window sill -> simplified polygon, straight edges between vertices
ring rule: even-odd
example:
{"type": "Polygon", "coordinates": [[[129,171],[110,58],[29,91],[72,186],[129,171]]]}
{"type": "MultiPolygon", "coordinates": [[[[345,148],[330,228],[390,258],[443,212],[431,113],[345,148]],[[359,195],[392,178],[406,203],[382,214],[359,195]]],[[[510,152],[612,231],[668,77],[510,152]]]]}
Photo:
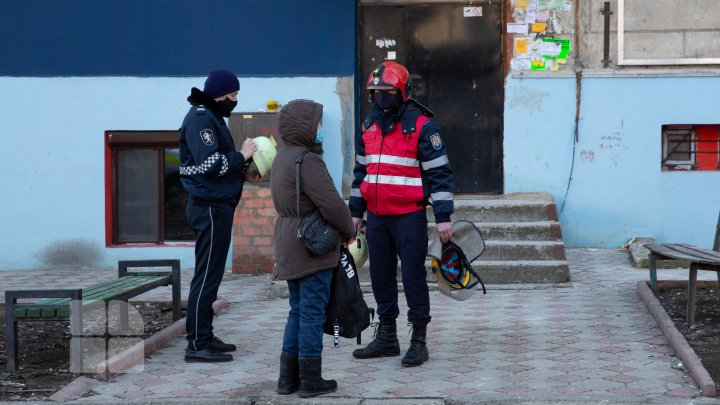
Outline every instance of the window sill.
{"type": "Polygon", "coordinates": [[[174,242],[152,243],[131,243],[115,244],[111,244],[106,247],[111,248],[163,248],[186,247],[195,247],[195,242],[184,241],[182,242],[174,242]]]}

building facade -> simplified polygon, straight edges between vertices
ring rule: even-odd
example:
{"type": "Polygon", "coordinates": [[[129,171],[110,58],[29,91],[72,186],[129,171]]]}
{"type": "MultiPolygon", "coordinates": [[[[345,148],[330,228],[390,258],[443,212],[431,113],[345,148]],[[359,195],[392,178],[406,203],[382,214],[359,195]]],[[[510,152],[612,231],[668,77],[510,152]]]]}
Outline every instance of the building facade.
{"type": "MultiPolygon", "coordinates": [[[[0,125],[4,146],[0,151],[0,189],[4,190],[0,215],[0,270],[63,267],[113,267],[119,259],[180,258],[185,268],[194,265],[193,243],[186,237],[172,238],[170,180],[162,174],[173,169],[173,138],[188,108],[186,98],[191,87],[201,87],[208,71],[223,67],[239,74],[241,85],[237,112],[251,114],[267,108],[267,100],[313,99],[325,105],[323,125],[335,134],[325,141],[325,159],[338,190],[346,194],[353,161],[353,139],[367,96],[363,88],[366,65],[395,57],[416,72],[417,97],[425,102],[455,81],[463,96],[433,99],[438,118],[448,131],[446,141],[455,144],[459,172],[463,173],[462,193],[551,192],[559,208],[565,244],[570,247],[618,247],[634,236],[653,237],[662,242],[686,242],[710,248],[720,205],[720,177],[718,171],[718,115],[712,101],[720,88],[719,13],[712,0],[672,1],[650,7],[644,0],[607,1],[610,13],[601,14],[605,1],[520,0],[459,2],[451,1],[217,1],[212,8],[189,1],[71,1],[0,1],[0,125]],[[485,23],[478,52],[467,52],[451,28],[485,23]],[[472,79],[462,82],[466,70],[447,75],[431,69],[440,59],[470,66],[472,79]],[[123,180],[144,166],[158,177],[124,186],[123,180]],[[372,36],[392,24],[380,21],[385,17],[407,22],[407,28],[372,36]],[[458,100],[466,101],[450,127],[448,107],[458,100]],[[477,138],[453,138],[469,126],[477,138]],[[138,201],[132,196],[149,188],[157,192],[138,201]],[[478,86],[479,79],[496,74],[498,78],[478,86]],[[134,229],[132,221],[155,226],[134,229]],[[475,183],[473,178],[496,180],[475,183]]],[[[248,190],[249,196],[267,197],[261,186],[248,190]]]]}

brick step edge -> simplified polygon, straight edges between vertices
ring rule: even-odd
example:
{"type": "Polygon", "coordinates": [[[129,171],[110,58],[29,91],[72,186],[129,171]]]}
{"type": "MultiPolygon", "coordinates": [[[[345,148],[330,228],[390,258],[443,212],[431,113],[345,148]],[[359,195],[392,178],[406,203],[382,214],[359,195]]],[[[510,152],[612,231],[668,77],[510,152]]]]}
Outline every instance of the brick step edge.
{"type": "MultiPolygon", "coordinates": [[[[663,333],[669,341],[673,349],[683,362],[683,365],[700,389],[704,396],[709,397],[716,397],[716,387],[714,382],[705,368],[697,355],[687,342],[681,333],[679,332],[659,301],[655,297],[649,286],[647,281],[638,281],[636,284],[636,291],[647,308],[655,319],[663,333]]],[[[658,280],[658,288],[662,282],[658,280]]],[[[683,283],[687,286],[687,281],[683,283]]]]}
{"type": "MultiPolygon", "coordinates": [[[[99,364],[96,368],[94,379],[83,376],[77,378],[48,398],[52,401],[63,402],[77,399],[102,382],[97,380],[107,381],[111,375],[119,373],[135,365],[171,340],[185,333],[185,318],[181,318],[170,325],[157,332],[141,342],[99,364]]],[[[214,314],[217,315],[230,304],[225,298],[218,298],[212,305],[214,314]]]]}

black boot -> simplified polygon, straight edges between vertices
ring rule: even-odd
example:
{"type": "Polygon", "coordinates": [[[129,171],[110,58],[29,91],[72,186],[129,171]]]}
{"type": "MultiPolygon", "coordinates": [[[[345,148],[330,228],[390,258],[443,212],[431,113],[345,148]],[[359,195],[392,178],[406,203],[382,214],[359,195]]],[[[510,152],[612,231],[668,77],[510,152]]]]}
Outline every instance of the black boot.
{"type": "Polygon", "coordinates": [[[333,392],[337,390],[337,382],[334,380],[324,380],[321,375],[322,361],[322,357],[299,357],[300,386],[298,395],[302,398],[312,397],[333,392]]]}
{"type": "Polygon", "coordinates": [[[283,352],[280,359],[280,375],[278,381],[277,394],[287,395],[296,392],[300,387],[299,364],[298,355],[294,355],[283,352]]]}
{"type": "Polygon", "coordinates": [[[422,365],[429,357],[429,353],[426,344],[426,337],[427,325],[412,324],[412,334],[410,347],[401,362],[403,367],[413,367],[422,365]]]}
{"type": "Polygon", "coordinates": [[[356,358],[365,359],[381,357],[385,357],[400,356],[400,348],[397,333],[396,321],[394,319],[390,320],[381,320],[375,334],[375,339],[364,348],[354,350],[352,355],[356,358]]]}

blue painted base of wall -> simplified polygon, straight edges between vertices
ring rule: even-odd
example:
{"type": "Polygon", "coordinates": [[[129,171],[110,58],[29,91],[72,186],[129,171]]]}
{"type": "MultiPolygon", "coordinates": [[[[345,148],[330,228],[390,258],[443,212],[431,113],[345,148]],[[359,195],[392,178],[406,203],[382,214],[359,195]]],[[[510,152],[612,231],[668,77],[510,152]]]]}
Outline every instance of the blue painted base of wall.
{"type": "Polygon", "coordinates": [[[659,242],[685,242],[708,248],[712,246],[720,204],[720,172],[661,172],[662,141],[661,128],[663,124],[719,124],[720,120],[716,100],[720,87],[720,77],[628,77],[624,78],[588,77],[582,79],[578,139],[575,143],[576,79],[572,78],[524,78],[510,77],[507,83],[505,111],[505,192],[546,191],[552,193],[559,208],[564,240],[568,247],[618,247],[634,236],[653,237],[659,242]]]}

